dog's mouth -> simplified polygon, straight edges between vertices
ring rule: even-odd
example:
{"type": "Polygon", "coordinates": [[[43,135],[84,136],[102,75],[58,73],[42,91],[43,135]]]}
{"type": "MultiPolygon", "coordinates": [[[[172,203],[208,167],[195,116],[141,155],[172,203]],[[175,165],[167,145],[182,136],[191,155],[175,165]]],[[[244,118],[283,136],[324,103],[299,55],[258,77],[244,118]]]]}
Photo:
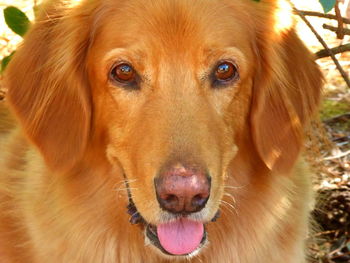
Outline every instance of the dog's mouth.
{"type": "Polygon", "coordinates": [[[182,256],[191,254],[195,252],[201,248],[205,244],[207,235],[205,229],[204,224],[200,222],[190,220],[184,217],[179,218],[179,219],[156,226],[148,224],[146,228],[146,235],[152,244],[159,249],[165,254],[170,255],[182,255],[182,256]]]}
{"type": "MultiPolygon", "coordinates": [[[[131,216],[130,221],[133,224],[142,224],[145,230],[145,235],[152,245],[159,249],[163,254],[174,256],[186,256],[195,254],[198,251],[204,246],[207,240],[207,233],[205,227],[205,223],[198,221],[191,220],[190,218],[185,215],[177,217],[176,219],[168,222],[157,225],[153,225],[146,222],[144,218],[140,215],[132,201],[128,206],[128,212],[131,216]]],[[[219,210],[211,221],[215,221],[219,216],[219,210]]]]}

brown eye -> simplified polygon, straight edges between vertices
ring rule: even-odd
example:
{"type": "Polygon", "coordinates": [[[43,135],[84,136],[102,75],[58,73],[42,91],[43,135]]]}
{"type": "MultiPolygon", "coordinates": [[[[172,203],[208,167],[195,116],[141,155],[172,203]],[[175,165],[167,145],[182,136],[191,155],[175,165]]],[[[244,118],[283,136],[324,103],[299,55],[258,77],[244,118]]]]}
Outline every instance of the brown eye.
{"type": "Polygon", "coordinates": [[[223,83],[231,80],[238,76],[238,73],[237,68],[233,63],[229,62],[223,62],[218,65],[215,71],[215,78],[217,82],[219,82],[223,83]]]}
{"type": "Polygon", "coordinates": [[[126,84],[131,84],[135,82],[136,74],[132,66],[126,63],[122,63],[113,67],[110,73],[110,78],[115,81],[126,84]]]}

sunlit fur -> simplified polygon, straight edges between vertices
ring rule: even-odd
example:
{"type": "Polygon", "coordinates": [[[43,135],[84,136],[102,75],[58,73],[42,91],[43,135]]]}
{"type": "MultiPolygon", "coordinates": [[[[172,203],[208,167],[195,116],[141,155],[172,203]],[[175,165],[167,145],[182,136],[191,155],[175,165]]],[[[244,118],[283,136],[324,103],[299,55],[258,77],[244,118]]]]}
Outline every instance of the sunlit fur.
{"type": "Polygon", "coordinates": [[[318,105],[322,77],[309,52],[300,41],[293,28],[293,23],[277,24],[283,4],[276,0],[85,0],[71,4],[66,1],[52,1],[44,5],[41,15],[14,56],[6,72],[7,95],[6,105],[0,104],[0,262],[52,262],[115,263],[168,262],[303,263],[305,257],[303,241],[307,233],[309,204],[312,199],[309,172],[301,157],[303,130],[318,105]],[[206,168],[212,177],[210,198],[205,208],[190,217],[206,223],[209,243],[190,257],[167,257],[145,239],[143,225],[130,225],[126,207],[128,200],[124,181],[127,180],[136,208],[148,223],[157,224],[175,219],[173,215],[161,210],[157,201],[153,181],[166,162],[196,163],[206,168]],[[112,66],[121,61],[131,63],[141,79],[139,89],[134,90],[111,81],[108,76],[112,66]],[[239,71],[239,79],[224,86],[214,86],[212,73],[218,61],[233,60],[239,71]],[[214,223],[208,223],[219,208],[223,215],[214,223]]]}

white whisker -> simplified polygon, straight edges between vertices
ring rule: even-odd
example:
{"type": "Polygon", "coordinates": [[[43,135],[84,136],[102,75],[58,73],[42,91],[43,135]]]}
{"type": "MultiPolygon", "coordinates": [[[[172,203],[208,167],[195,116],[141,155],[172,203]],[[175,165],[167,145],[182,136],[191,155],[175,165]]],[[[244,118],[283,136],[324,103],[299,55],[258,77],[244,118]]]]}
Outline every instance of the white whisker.
{"type": "Polygon", "coordinates": [[[124,191],[128,189],[131,190],[138,190],[138,188],[132,188],[128,187],[130,188],[125,187],[123,188],[114,189],[114,191],[119,192],[120,191],[124,191]]]}
{"type": "Polygon", "coordinates": [[[230,203],[223,200],[219,201],[224,205],[223,207],[227,208],[232,214],[236,216],[237,215],[238,217],[238,213],[237,210],[234,205],[230,204],[230,203]]]}
{"type": "Polygon", "coordinates": [[[235,189],[241,189],[246,187],[248,185],[236,186],[226,186],[225,184],[224,188],[235,189]]]}
{"type": "Polygon", "coordinates": [[[225,192],[224,195],[230,197],[233,202],[233,204],[236,204],[236,200],[232,194],[225,192]]]}

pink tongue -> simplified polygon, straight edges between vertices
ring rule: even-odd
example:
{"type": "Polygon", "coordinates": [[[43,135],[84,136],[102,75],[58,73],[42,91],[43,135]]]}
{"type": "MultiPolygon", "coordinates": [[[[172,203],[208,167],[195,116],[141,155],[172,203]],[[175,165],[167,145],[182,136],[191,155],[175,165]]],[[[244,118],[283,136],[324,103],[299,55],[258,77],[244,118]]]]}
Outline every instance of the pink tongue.
{"type": "Polygon", "coordinates": [[[179,255],[188,254],[192,252],[198,248],[203,237],[204,233],[204,227],[202,223],[194,221],[189,220],[185,218],[180,218],[178,220],[163,224],[157,225],[157,232],[159,240],[163,248],[168,252],[175,255],[179,255]]]}

